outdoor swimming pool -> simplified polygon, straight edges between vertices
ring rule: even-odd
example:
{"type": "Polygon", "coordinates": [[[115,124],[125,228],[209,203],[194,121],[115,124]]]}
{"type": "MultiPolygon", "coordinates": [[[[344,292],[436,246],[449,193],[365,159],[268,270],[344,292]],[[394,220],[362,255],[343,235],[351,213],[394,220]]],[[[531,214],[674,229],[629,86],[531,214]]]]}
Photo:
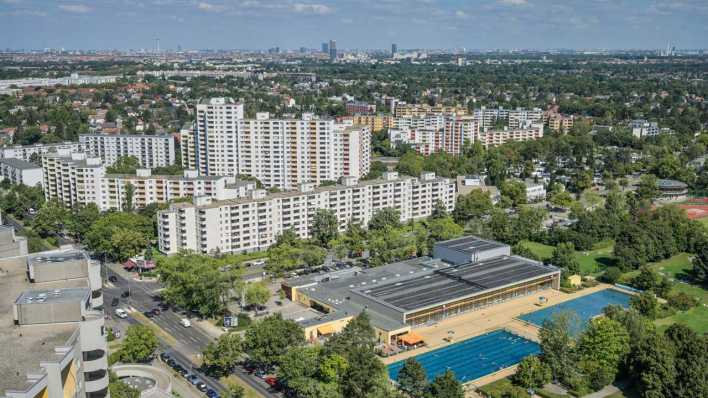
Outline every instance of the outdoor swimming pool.
{"type": "MultiPolygon", "coordinates": [[[[426,371],[429,381],[433,380],[436,376],[443,373],[449,368],[453,371],[460,382],[466,382],[471,381],[518,363],[526,356],[540,353],[540,348],[538,344],[532,341],[511,333],[505,330],[497,330],[492,332],[419,355],[415,357],[426,371]]],[[[389,378],[396,380],[399,372],[403,366],[404,360],[388,365],[389,378]]]]}
{"type": "Polygon", "coordinates": [[[601,314],[603,309],[611,304],[620,305],[626,309],[632,296],[614,289],[606,289],[591,294],[561,303],[533,312],[520,316],[519,319],[541,327],[546,319],[552,318],[555,314],[568,311],[576,313],[580,324],[573,328],[578,332],[582,330],[590,319],[601,314]]]}

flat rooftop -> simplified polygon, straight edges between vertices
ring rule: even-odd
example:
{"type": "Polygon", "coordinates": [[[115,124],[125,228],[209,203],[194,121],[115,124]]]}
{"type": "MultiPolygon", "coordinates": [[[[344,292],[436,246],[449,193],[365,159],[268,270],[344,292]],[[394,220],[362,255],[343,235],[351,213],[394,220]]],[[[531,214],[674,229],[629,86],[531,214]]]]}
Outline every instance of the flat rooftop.
{"type": "Polygon", "coordinates": [[[88,258],[84,252],[76,250],[69,251],[37,255],[32,256],[31,254],[28,258],[28,263],[32,265],[36,265],[46,263],[59,263],[69,261],[88,260],[88,258]]]}
{"type": "Polygon", "coordinates": [[[31,325],[19,326],[14,324],[13,307],[16,300],[29,290],[47,292],[61,289],[88,288],[87,280],[83,279],[44,283],[30,283],[28,279],[26,261],[20,257],[16,259],[0,260],[0,318],[0,358],[13,359],[0,361],[0,395],[4,395],[4,391],[10,389],[24,389],[27,385],[26,376],[27,372],[41,372],[40,362],[56,358],[54,348],[64,345],[80,325],[73,323],[65,323],[48,325],[31,325]]]}
{"type": "Polygon", "coordinates": [[[87,298],[91,293],[90,289],[83,287],[79,287],[75,288],[38,289],[36,289],[23,291],[15,301],[16,304],[35,305],[50,303],[64,303],[81,301],[87,298]]]}
{"type": "Polygon", "coordinates": [[[502,243],[494,241],[482,239],[475,236],[467,236],[459,238],[435,243],[438,246],[470,254],[473,254],[480,251],[484,251],[508,246],[502,243]]]}
{"type": "Polygon", "coordinates": [[[11,158],[0,158],[0,162],[16,169],[22,170],[41,169],[41,167],[33,163],[25,161],[21,159],[11,158]]]}
{"type": "Polygon", "coordinates": [[[519,257],[511,256],[500,256],[488,260],[449,267],[429,272],[425,274],[364,289],[358,288],[357,292],[374,300],[407,312],[441,304],[477,294],[484,291],[498,288],[558,272],[556,268],[519,257]]]}

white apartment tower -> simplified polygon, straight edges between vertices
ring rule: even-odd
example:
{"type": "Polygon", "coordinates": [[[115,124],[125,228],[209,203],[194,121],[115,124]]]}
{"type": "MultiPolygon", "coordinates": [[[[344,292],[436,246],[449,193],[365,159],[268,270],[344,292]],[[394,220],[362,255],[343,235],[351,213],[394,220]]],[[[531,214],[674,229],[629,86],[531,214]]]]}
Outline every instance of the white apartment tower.
{"type": "Polygon", "coordinates": [[[230,98],[213,98],[198,103],[196,110],[196,120],[192,131],[186,130],[181,132],[182,156],[184,168],[197,169],[201,175],[249,175],[257,178],[267,187],[290,189],[301,183],[310,182],[317,184],[329,180],[337,180],[343,176],[361,177],[368,173],[370,165],[370,132],[368,127],[335,124],[334,120],[316,118],[311,114],[303,114],[302,119],[274,119],[267,113],[258,113],[255,119],[245,119],[243,105],[230,98]]]}

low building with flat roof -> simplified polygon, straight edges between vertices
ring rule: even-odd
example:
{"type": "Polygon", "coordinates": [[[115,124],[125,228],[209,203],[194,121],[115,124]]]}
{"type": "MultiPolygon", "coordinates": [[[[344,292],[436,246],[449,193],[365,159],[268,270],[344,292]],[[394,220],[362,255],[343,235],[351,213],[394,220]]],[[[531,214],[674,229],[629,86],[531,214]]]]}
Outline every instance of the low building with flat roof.
{"type": "Polygon", "coordinates": [[[11,158],[0,159],[0,180],[9,180],[15,184],[22,184],[28,186],[41,186],[43,178],[41,167],[33,163],[25,161],[21,159],[11,158]]]}
{"type": "Polygon", "coordinates": [[[394,345],[414,327],[428,326],[463,313],[483,308],[518,297],[525,296],[544,289],[558,289],[560,285],[560,269],[521,257],[509,255],[507,245],[472,237],[459,239],[440,243],[434,254],[437,258],[424,257],[407,260],[369,269],[353,268],[327,273],[290,278],[283,282],[282,287],[288,298],[320,312],[321,316],[309,318],[300,322],[308,339],[312,340],[341,331],[352,318],[363,311],[367,312],[380,342],[394,345]]]}
{"type": "Polygon", "coordinates": [[[88,277],[69,275],[65,272],[63,276],[50,278],[56,269],[69,270],[76,267],[82,261],[77,254],[82,252],[53,252],[31,257],[21,256],[0,258],[0,357],[5,358],[0,364],[0,398],[103,398],[109,396],[108,357],[103,312],[93,301],[96,289],[92,287],[88,277]],[[48,268],[57,268],[52,272],[46,272],[48,268]]]}
{"type": "Polygon", "coordinates": [[[663,201],[683,201],[687,199],[688,195],[688,186],[687,184],[677,180],[665,179],[658,179],[657,182],[657,187],[661,193],[659,199],[663,201]]]}

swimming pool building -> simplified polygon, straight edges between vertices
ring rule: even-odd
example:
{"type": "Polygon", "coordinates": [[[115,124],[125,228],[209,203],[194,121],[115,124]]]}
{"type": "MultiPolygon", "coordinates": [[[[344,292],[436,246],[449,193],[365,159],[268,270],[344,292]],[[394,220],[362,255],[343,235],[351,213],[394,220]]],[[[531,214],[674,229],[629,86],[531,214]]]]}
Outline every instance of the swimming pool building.
{"type": "Polygon", "coordinates": [[[287,297],[317,311],[318,315],[308,319],[300,320],[308,339],[312,340],[341,330],[353,317],[366,310],[381,342],[393,343],[416,327],[430,325],[442,320],[546,289],[559,289],[561,270],[529,259],[511,255],[509,246],[471,236],[460,238],[437,243],[434,248],[432,257],[420,257],[378,267],[365,269],[357,267],[331,272],[290,278],[283,282],[282,287],[287,297]]]}

